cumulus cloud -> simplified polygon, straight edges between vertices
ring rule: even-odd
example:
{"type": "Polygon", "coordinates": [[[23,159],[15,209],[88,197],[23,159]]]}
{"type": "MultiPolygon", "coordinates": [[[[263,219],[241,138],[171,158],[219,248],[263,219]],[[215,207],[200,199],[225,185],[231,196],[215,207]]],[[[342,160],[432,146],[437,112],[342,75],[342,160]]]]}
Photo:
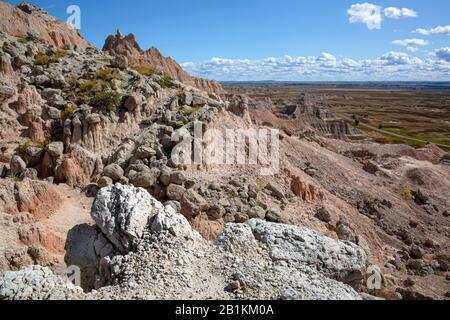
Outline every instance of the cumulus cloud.
{"type": "Polygon", "coordinates": [[[384,9],[384,15],[388,18],[392,19],[396,19],[412,17],[416,17],[418,16],[417,12],[411,9],[405,8],[388,7],[384,9]]]}
{"type": "Polygon", "coordinates": [[[416,52],[419,50],[418,46],[425,46],[429,45],[429,42],[427,40],[414,38],[414,39],[395,40],[392,42],[395,46],[396,45],[407,47],[407,50],[411,52],[416,52]]]}
{"type": "Polygon", "coordinates": [[[420,28],[415,30],[414,32],[423,35],[432,35],[439,34],[450,35],[450,25],[446,25],[448,26],[439,26],[435,28],[430,29],[426,29],[420,28]]]}
{"type": "Polygon", "coordinates": [[[415,52],[419,51],[419,48],[417,47],[412,46],[408,46],[406,49],[410,52],[414,53],[415,52]]]}
{"type": "Polygon", "coordinates": [[[442,61],[450,62],[450,47],[445,47],[435,50],[435,54],[438,59],[442,61]]]}
{"type": "Polygon", "coordinates": [[[376,5],[371,3],[358,3],[353,5],[346,11],[349,16],[349,23],[361,23],[366,24],[368,28],[372,30],[375,29],[380,29],[382,21],[381,6],[376,5]]]}
{"type": "Polygon", "coordinates": [[[421,59],[416,57],[412,57],[405,53],[391,51],[381,56],[380,60],[385,61],[385,65],[389,66],[402,65],[409,65],[416,64],[418,65],[422,63],[421,59]]]}
{"type": "Polygon", "coordinates": [[[426,40],[422,39],[418,39],[414,38],[415,39],[411,39],[397,40],[393,41],[392,43],[396,45],[405,46],[426,46],[430,43],[426,40]]]}
{"type": "Polygon", "coordinates": [[[198,62],[186,62],[181,65],[192,75],[224,81],[230,80],[235,81],[266,80],[300,81],[311,80],[327,80],[331,81],[346,80],[425,80],[449,79],[450,75],[450,48],[443,48],[433,53],[432,57],[425,59],[421,59],[405,53],[392,51],[374,59],[363,59],[359,60],[346,57],[338,58],[330,53],[325,53],[315,56],[304,56],[294,57],[290,56],[274,57],[253,60],[245,59],[232,59],[214,58],[208,61],[198,62]]]}

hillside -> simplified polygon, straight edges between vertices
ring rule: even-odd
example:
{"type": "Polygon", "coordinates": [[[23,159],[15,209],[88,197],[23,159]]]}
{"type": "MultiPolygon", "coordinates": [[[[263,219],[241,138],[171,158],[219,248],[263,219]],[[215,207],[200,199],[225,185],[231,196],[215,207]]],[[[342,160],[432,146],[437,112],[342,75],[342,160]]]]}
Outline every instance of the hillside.
{"type": "MultiPolygon", "coordinates": [[[[330,128],[325,125],[318,108],[297,106],[285,115],[279,115],[270,99],[262,103],[244,95],[210,92],[210,84],[198,87],[180,72],[176,63],[160,56],[155,48],[143,53],[132,35],[125,37],[120,34],[108,38],[105,52],[90,46],[67,46],[57,49],[55,40],[18,37],[15,33],[1,32],[0,40],[0,299],[287,299],[337,300],[386,299],[448,299],[450,243],[449,233],[450,191],[449,155],[432,143],[419,150],[403,144],[388,145],[350,141],[347,127],[330,128]],[[70,285],[60,271],[68,266],[75,266],[81,269],[81,286],[70,285]],[[166,69],[162,73],[135,66],[149,62],[166,69]],[[373,270],[380,270],[379,286],[373,286],[373,270]],[[237,136],[230,149],[221,137],[237,136]],[[192,150],[203,151],[201,161],[192,157],[192,150]],[[252,150],[259,150],[256,158],[246,157],[252,150]],[[232,153],[236,161],[224,162],[232,153]]],[[[49,18],[45,14],[41,20],[43,26],[49,18]]]]}

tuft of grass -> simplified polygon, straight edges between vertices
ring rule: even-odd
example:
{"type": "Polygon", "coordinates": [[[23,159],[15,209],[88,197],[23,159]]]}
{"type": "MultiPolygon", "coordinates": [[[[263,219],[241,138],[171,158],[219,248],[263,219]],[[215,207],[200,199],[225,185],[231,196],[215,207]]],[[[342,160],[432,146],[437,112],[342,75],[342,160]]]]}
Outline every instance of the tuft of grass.
{"type": "Polygon", "coordinates": [[[158,75],[162,76],[163,74],[163,72],[153,68],[151,66],[143,64],[134,64],[130,66],[130,68],[145,76],[158,75]]]}
{"type": "Polygon", "coordinates": [[[48,145],[54,142],[52,137],[51,136],[47,136],[44,140],[37,143],[34,145],[38,148],[43,149],[48,145]]]}
{"type": "Polygon", "coordinates": [[[24,44],[28,43],[30,41],[26,38],[28,37],[19,36],[16,36],[18,42],[24,44]]]}
{"type": "Polygon", "coordinates": [[[122,100],[122,96],[120,93],[109,91],[104,91],[100,92],[96,92],[94,96],[90,99],[89,104],[93,107],[99,110],[105,111],[114,112],[116,111],[118,107],[120,107],[122,100]]]}
{"type": "Polygon", "coordinates": [[[50,55],[43,53],[38,53],[36,54],[34,64],[36,65],[49,66],[50,64],[59,62],[60,59],[64,57],[67,53],[65,50],[61,49],[57,50],[57,51],[50,55]]]}
{"type": "Polygon", "coordinates": [[[120,80],[121,78],[120,74],[116,71],[114,71],[108,68],[102,68],[97,71],[94,77],[96,79],[103,80],[101,81],[109,82],[113,80],[120,80]]]}
{"type": "Polygon", "coordinates": [[[69,104],[61,113],[61,118],[64,123],[65,121],[65,120],[72,116],[75,111],[76,111],[78,107],[74,104],[69,104]]]}
{"type": "Polygon", "coordinates": [[[201,107],[197,106],[189,107],[191,106],[185,106],[182,111],[183,113],[183,114],[188,116],[195,113],[199,111],[201,107]]]}
{"type": "Polygon", "coordinates": [[[50,65],[50,56],[47,55],[42,53],[37,53],[35,57],[35,59],[34,64],[40,66],[46,66],[50,65]]]}
{"type": "Polygon", "coordinates": [[[20,181],[20,176],[17,174],[11,172],[7,175],[7,179],[8,178],[16,182],[20,181]]]}
{"type": "Polygon", "coordinates": [[[164,73],[163,73],[162,77],[162,81],[160,85],[161,85],[162,88],[170,88],[173,84],[173,80],[168,74],[164,73]]]}
{"type": "Polygon", "coordinates": [[[81,91],[85,93],[90,93],[108,89],[109,87],[110,89],[110,85],[107,81],[101,80],[93,79],[91,80],[86,80],[82,82],[78,86],[81,91]]]}
{"type": "Polygon", "coordinates": [[[19,146],[19,151],[21,155],[25,154],[28,148],[33,145],[31,141],[27,141],[19,146]]]}
{"type": "Polygon", "coordinates": [[[407,187],[404,187],[403,189],[403,193],[405,200],[409,201],[413,199],[413,193],[411,189],[407,187]]]}
{"type": "Polygon", "coordinates": [[[264,190],[267,184],[266,183],[262,178],[258,178],[256,181],[256,186],[258,191],[260,192],[264,190]]]}

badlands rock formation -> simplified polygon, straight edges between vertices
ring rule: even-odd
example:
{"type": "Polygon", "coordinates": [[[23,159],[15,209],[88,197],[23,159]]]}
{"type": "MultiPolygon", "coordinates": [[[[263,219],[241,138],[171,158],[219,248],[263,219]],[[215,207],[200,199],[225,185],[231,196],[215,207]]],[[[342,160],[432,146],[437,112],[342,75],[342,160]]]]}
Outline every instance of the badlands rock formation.
{"type": "MultiPolygon", "coordinates": [[[[24,38],[0,31],[0,273],[0,298],[96,298],[100,299],[153,298],[264,298],[359,299],[359,291],[387,299],[432,298],[443,299],[448,295],[450,184],[449,156],[435,146],[416,149],[402,145],[382,145],[331,139],[333,135],[309,124],[317,110],[309,107],[295,112],[296,120],[280,117],[254,107],[258,102],[241,95],[219,95],[201,90],[161,73],[146,72],[129,64],[128,53],[111,55],[89,46],[69,46],[63,49],[34,37],[24,38]],[[193,163],[176,161],[200,146],[221,148],[220,136],[229,130],[278,129],[279,154],[261,155],[256,165],[219,165],[215,162],[193,163]],[[65,264],[82,268],[81,284],[85,292],[67,286],[45,268],[56,272],[65,264]],[[377,266],[383,275],[380,289],[367,288],[368,266],[377,266]],[[261,175],[261,169],[268,169],[265,160],[276,160],[274,175],[261,175]],[[36,295],[22,285],[34,280],[36,284],[36,295]],[[201,141],[191,141],[199,122],[201,141]],[[47,285],[56,290],[48,291],[39,288],[47,285]],[[303,119],[304,126],[293,125],[303,119]]],[[[133,44],[132,37],[126,41],[119,35],[108,41],[115,42],[133,44]]],[[[347,129],[338,127],[337,138],[347,129]]],[[[269,147],[262,141],[258,147],[269,147]]]]}
{"type": "Polygon", "coordinates": [[[90,45],[81,36],[77,31],[70,28],[64,23],[55,18],[50,16],[43,10],[33,5],[26,3],[21,3],[17,7],[0,1],[0,31],[16,36],[26,38],[32,38],[41,39],[47,43],[59,48],[69,47],[85,47],[90,45]]]}
{"type": "MultiPolygon", "coordinates": [[[[108,255],[101,258],[98,265],[99,278],[107,279],[111,285],[86,295],[43,268],[27,268],[15,273],[5,273],[0,279],[0,298],[7,299],[123,299],[127,298],[158,299],[221,299],[228,298],[251,299],[361,299],[355,290],[342,282],[357,284],[364,279],[367,260],[364,251],[352,243],[332,240],[305,228],[269,223],[259,220],[251,220],[245,224],[228,224],[216,243],[207,242],[191,227],[186,219],[169,206],[164,206],[142,189],[117,184],[100,191],[92,210],[92,215],[102,233],[110,242],[112,250],[108,255]],[[114,255],[114,252],[124,252],[123,243],[135,243],[134,249],[123,255],[114,255]]],[[[84,243],[80,243],[78,238],[69,245],[85,252],[84,243]]],[[[98,254],[96,241],[93,252],[98,254]]]]}
{"type": "Polygon", "coordinates": [[[215,81],[192,77],[174,60],[169,57],[162,56],[158,49],[154,48],[144,51],[139,45],[134,35],[130,34],[124,37],[119,30],[116,35],[111,35],[107,38],[102,50],[112,55],[117,55],[127,57],[128,60],[138,65],[150,66],[157,70],[163,71],[175,79],[186,84],[208,92],[223,93],[223,89],[219,83],[215,81]]]}

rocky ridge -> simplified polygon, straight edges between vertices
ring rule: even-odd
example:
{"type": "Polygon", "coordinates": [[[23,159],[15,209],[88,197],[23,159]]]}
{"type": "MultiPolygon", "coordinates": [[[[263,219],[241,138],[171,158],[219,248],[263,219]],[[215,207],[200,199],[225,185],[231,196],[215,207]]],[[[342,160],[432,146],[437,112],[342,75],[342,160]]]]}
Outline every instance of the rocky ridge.
{"type": "Polygon", "coordinates": [[[149,66],[156,70],[162,71],[166,73],[171,77],[181,82],[192,86],[204,91],[216,93],[223,93],[224,91],[220,84],[215,81],[198,78],[190,76],[176,61],[169,57],[163,57],[159,50],[153,47],[145,51],[141,48],[133,34],[125,36],[118,31],[116,35],[111,35],[106,39],[103,50],[109,54],[126,57],[129,61],[139,66],[149,66]]]}
{"type": "Polygon", "coordinates": [[[24,2],[16,6],[11,5],[0,1],[0,31],[11,35],[20,36],[21,39],[32,38],[44,41],[53,46],[60,48],[73,47],[71,48],[82,47],[91,46],[77,31],[70,28],[67,24],[60,22],[57,18],[49,16],[45,11],[33,5],[24,2]]]}
{"type": "MultiPolygon", "coordinates": [[[[360,290],[391,299],[422,297],[444,298],[448,285],[447,275],[449,263],[448,216],[450,184],[447,156],[439,148],[432,146],[417,150],[406,146],[351,143],[344,140],[335,140],[308,125],[308,117],[317,115],[317,109],[309,107],[288,122],[266,110],[262,116],[255,115],[255,101],[239,95],[215,95],[182,83],[160,72],[149,72],[137,68],[121,55],[111,56],[91,47],[58,49],[32,37],[25,39],[0,32],[0,103],[1,138],[0,177],[4,187],[0,193],[0,226],[8,238],[0,237],[1,271],[17,270],[32,263],[54,268],[55,264],[39,249],[55,243],[40,230],[42,219],[64,217],[52,205],[67,202],[68,194],[59,192],[68,185],[79,189],[75,200],[98,196],[111,208],[103,211],[94,206],[96,226],[88,219],[67,222],[58,241],[67,237],[65,250],[58,242],[57,248],[66,252],[66,264],[84,267],[82,284],[85,289],[102,288],[90,293],[93,298],[211,297],[278,298],[360,298],[341,285],[342,280],[360,290]],[[195,121],[201,121],[203,128],[217,130],[267,128],[280,129],[280,171],[274,176],[262,177],[256,172],[260,167],[176,165],[172,160],[173,150],[188,151],[181,142],[183,137],[192,136],[195,121]],[[354,285],[362,279],[361,261],[365,260],[356,245],[362,247],[370,265],[379,265],[384,275],[382,290],[372,290],[354,285]],[[230,266],[232,261],[253,284],[249,292],[241,294],[246,285],[235,270],[221,270],[221,265],[230,266]],[[138,193],[146,209],[135,211],[116,199],[133,199],[138,193]],[[316,256],[317,250],[296,252],[292,247],[303,248],[303,242],[328,253],[320,257],[316,256]],[[152,279],[135,271],[146,267],[159,281],[157,286],[150,286],[152,279]],[[349,256],[335,258],[337,247],[356,253],[349,256]],[[300,280],[284,292],[286,276],[300,280]],[[310,232],[305,226],[333,238],[335,242],[310,232]],[[283,239],[282,249],[271,237],[275,234],[283,239]],[[223,293],[224,285],[230,285],[233,296],[223,293]],[[168,272],[173,282],[167,283],[161,272],[168,272]],[[142,223],[148,219],[160,221],[155,226],[142,223]],[[216,243],[199,238],[186,221],[205,238],[216,243]],[[177,229],[195,240],[177,236],[177,229]],[[301,128],[291,123],[303,121],[308,126],[301,128]],[[212,256],[217,257],[211,265],[203,262],[212,256]],[[107,215],[123,207],[123,214],[107,215]],[[336,289],[335,293],[324,290],[325,285],[336,289]],[[168,261],[171,256],[180,258],[180,262],[168,261]],[[353,242],[343,246],[338,240],[353,242]],[[290,223],[301,227],[288,227],[285,223],[290,223]],[[134,230],[121,230],[128,225],[134,230]],[[259,282],[264,290],[257,290],[259,282]]],[[[8,274],[19,281],[28,279],[28,270],[18,274],[8,274]]],[[[218,145],[214,137],[204,144],[218,145]]],[[[6,297],[23,297],[9,293],[6,297]]]]}
{"type": "MultiPolygon", "coordinates": [[[[192,228],[184,217],[169,206],[164,207],[144,190],[118,184],[100,191],[93,207],[92,214],[106,241],[99,247],[98,240],[90,244],[95,248],[92,252],[96,253],[109,242],[110,253],[99,257],[99,277],[111,285],[84,295],[70,285],[65,284],[46,269],[36,268],[27,268],[15,273],[5,273],[0,279],[0,297],[10,299],[72,298],[79,299],[125,299],[129,298],[158,299],[222,299],[226,298],[255,299],[362,299],[351,287],[338,281],[347,282],[357,286],[363,279],[366,266],[366,256],[363,250],[351,243],[334,241],[307,229],[252,220],[245,224],[229,224],[215,244],[207,242],[192,228]],[[125,253],[122,245],[116,241],[119,236],[135,243],[135,249],[125,253]],[[119,221],[127,220],[126,224],[116,223],[110,218],[125,215],[119,221]],[[48,287],[53,288],[53,295],[48,295],[48,287]],[[125,255],[113,255],[120,250],[125,255]],[[114,227],[105,229],[105,223],[114,227]]],[[[73,247],[68,252],[68,260],[73,253],[85,252],[85,243],[73,239],[68,245],[73,247]]]]}

